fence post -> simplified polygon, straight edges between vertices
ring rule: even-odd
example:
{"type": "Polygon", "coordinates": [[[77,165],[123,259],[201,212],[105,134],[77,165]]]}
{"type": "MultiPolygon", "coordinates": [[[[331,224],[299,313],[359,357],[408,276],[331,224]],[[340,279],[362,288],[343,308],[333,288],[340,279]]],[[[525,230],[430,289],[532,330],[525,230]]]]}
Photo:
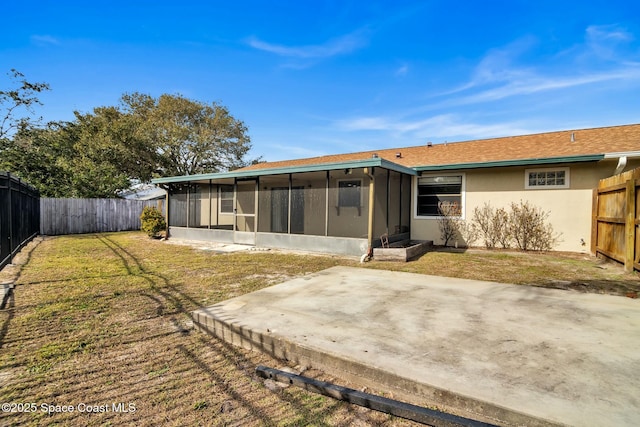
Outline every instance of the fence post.
{"type": "Polygon", "coordinates": [[[597,256],[597,250],[598,228],[598,222],[599,204],[598,206],[599,198],[599,186],[593,189],[592,202],[592,221],[591,238],[590,251],[593,256],[597,256]]]}
{"type": "Polygon", "coordinates": [[[627,181],[626,190],[625,237],[625,271],[629,272],[633,272],[634,268],[635,242],[635,231],[636,233],[635,221],[636,213],[635,180],[633,178],[627,181]]]}
{"type": "Polygon", "coordinates": [[[8,210],[9,216],[9,251],[10,249],[9,258],[9,264],[12,264],[14,245],[13,247],[14,242],[13,235],[13,219],[14,221],[13,212],[13,206],[12,195],[13,191],[12,184],[12,178],[10,173],[8,176],[8,194],[9,206],[8,210]]]}

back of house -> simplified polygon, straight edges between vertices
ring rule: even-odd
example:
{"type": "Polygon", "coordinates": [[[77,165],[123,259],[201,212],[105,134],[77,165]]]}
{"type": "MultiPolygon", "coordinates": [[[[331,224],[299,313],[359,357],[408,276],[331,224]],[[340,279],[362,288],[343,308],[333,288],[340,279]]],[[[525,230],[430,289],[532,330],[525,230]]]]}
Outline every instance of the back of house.
{"type": "MultiPolygon", "coordinates": [[[[572,130],[509,137],[358,152],[258,164],[229,172],[164,178],[153,180],[168,190],[168,222],[171,236],[281,248],[362,256],[380,243],[380,236],[386,235],[391,242],[405,240],[432,240],[437,244],[442,244],[438,221],[442,202],[456,203],[459,219],[471,220],[475,209],[488,204],[494,208],[508,207],[513,203],[526,202],[549,214],[547,220],[560,236],[554,250],[578,252],[590,251],[593,191],[599,180],[640,166],[640,124],[572,130]]],[[[459,245],[467,243],[460,237],[459,245]]]]}

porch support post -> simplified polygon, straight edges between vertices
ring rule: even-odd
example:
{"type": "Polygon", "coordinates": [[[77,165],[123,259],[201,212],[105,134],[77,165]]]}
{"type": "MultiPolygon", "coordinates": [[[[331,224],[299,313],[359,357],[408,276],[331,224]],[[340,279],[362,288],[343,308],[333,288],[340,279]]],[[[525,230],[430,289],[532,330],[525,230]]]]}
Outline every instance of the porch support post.
{"type": "MultiPolygon", "coordinates": [[[[237,231],[237,193],[238,190],[237,177],[234,177],[233,192],[234,195],[233,200],[233,228],[234,234],[236,230],[237,231]]],[[[235,237],[234,240],[235,242],[235,237]]]]}
{"type": "Polygon", "coordinates": [[[259,195],[260,181],[260,177],[256,176],[255,182],[254,199],[254,225],[253,223],[254,229],[254,246],[258,245],[257,244],[258,223],[259,217],[259,195]]]}
{"type": "Polygon", "coordinates": [[[170,221],[171,221],[170,214],[170,193],[172,188],[171,184],[169,184],[165,187],[164,188],[166,193],[165,194],[165,212],[166,220],[165,239],[169,239],[170,221]]]}
{"type": "Polygon", "coordinates": [[[211,229],[212,221],[211,222],[212,210],[212,181],[210,178],[209,182],[208,191],[209,207],[208,224],[208,229],[211,229]]]}
{"type": "Polygon", "coordinates": [[[220,209],[221,209],[220,205],[221,195],[220,184],[216,184],[216,224],[215,224],[219,229],[220,223],[220,209]]]}
{"type": "Polygon", "coordinates": [[[187,202],[186,211],[186,227],[189,228],[190,210],[190,196],[191,184],[190,181],[187,185],[187,189],[186,198],[187,202]]]}
{"type": "Polygon", "coordinates": [[[398,204],[399,212],[399,228],[398,232],[402,234],[402,216],[403,194],[403,190],[404,174],[400,173],[399,178],[399,199],[400,203],[398,204]]]}
{"type": "Polygon", "coordinates": [[[326,172],[325,199],[325,236],[328,236],[329,224],[329,202],[330,176],[330,172],[328,169],[326,172]]]}
{"type": "Polygon", "coordinates": [[[364,173],[368,175],[370,179],[369,186],[369,195],[368,218],[368,255],[371,257],[373,254],[373,228],[374,214],[375,192],[375,179],[374,174],[375,168],[371,167],[370,173],[368,168],[364,168],[364,173]]]}
{"type": "Polygon", "coordinates": [[[288,217],[287,232],[289,234],[291,234],[291,227],[292,199],[292,175],[290,172],[288,175],[288,206],[287,219],[288,217]]]}
{"type": "Polygon", "coordinates": [[[387,169],[386,186],[387,195],[386,206],[386,228],[387,234],[391,234],[389,229],[390,225],[389,218],[391,196],[390,193],[390,171],[391,170],[387,169]]]}

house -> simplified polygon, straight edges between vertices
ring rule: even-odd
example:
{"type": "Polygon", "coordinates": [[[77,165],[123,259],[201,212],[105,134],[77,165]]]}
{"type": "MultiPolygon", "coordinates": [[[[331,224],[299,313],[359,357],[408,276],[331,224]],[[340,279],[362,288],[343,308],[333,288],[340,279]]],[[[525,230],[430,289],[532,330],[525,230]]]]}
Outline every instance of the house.
{"type": "Polygon", "coordinates": [[[387,232],[391,241],[408,239],[441,241],[437,220],[439,201],[458,202],[462,218],[471,218],[474,208],[489,203],[494,207],[508,206],[512,202],[527,201],[549,213],[548,220],[562,237],[555,250],[585,252],[590,249],[593,190],[600,179],[640,166],[640,124],[563,131],[508,137],[360,152],[257,164],[230,172],[161,178],[152,181],[167,188],[168,220],[170,236],[289,249],[295,249],[353,255],[361,255],[380,243],[380,236],[387,232]]]}

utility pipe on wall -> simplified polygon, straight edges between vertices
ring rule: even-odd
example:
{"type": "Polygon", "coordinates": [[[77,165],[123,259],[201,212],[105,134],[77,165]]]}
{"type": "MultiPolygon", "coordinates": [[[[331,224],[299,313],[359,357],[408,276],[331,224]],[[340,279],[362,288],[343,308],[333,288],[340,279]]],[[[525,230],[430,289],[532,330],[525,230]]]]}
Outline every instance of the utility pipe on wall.
{"type": "Polygon", "coordinates": [[[368,250],[367,255],[370,259],[373,254],[373,226],[374,214],[375,192],[375,188],[374,181],[375,183],[374,172],[374,168],[372,167],[370,173],[368,168],[364,168],[364,173],[370,178],[369,189],[369,195],[368,218],[368,232],[367,236],[368,240],[368,250]]]}

